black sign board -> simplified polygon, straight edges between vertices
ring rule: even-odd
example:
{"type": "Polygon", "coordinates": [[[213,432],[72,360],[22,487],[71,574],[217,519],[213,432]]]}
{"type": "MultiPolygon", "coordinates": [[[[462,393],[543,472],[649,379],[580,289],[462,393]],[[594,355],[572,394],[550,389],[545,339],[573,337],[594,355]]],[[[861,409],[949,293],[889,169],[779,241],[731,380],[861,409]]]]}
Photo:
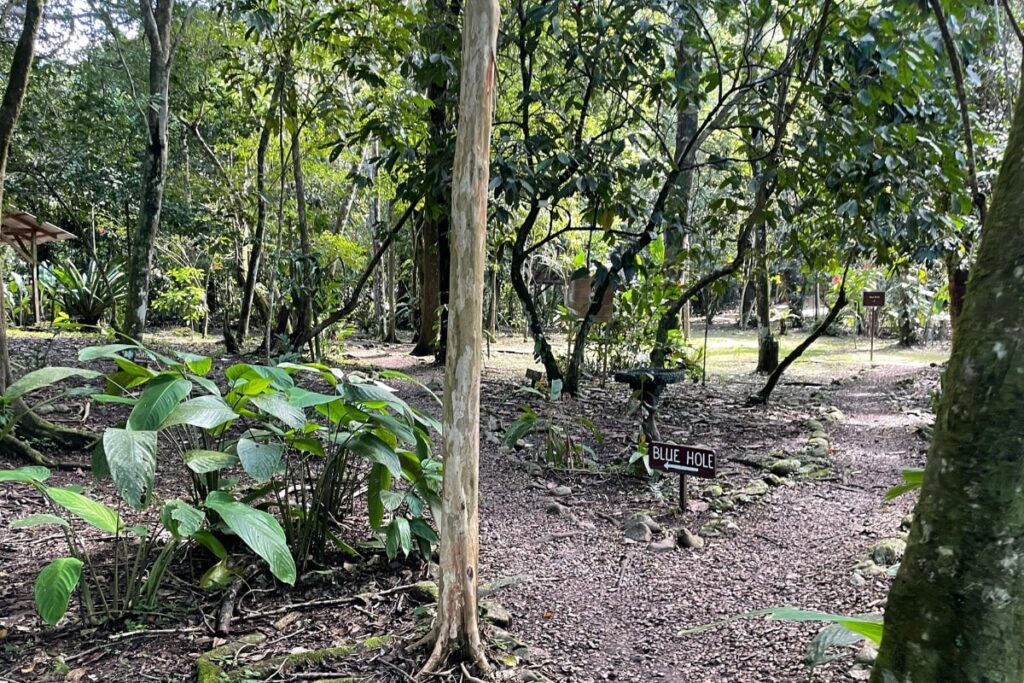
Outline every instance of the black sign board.
{"type": "Polygon", "coordinates": [[[714,450],[705,447],[657,442],[649,442],[648,459],[651,469],[664,472],[676,473],[684,475],[688,474],[701,478],[710,479],[716,477],[716,455],[714,450]]]}
{"type": "Polygon", "coordinates": [[[886,293],[883,291],[863,291],[862,296],[862,302],[864,307],[883,307],[886,303],[886,293]]]}

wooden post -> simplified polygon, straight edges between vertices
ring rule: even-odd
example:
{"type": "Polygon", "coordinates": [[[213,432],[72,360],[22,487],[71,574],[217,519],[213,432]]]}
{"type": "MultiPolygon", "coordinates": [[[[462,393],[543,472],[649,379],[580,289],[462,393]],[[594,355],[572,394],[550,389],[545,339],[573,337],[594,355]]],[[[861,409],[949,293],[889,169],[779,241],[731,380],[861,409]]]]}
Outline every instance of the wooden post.
{"type": "Polygon", "coordinates": [[[877,318],[877,307],[870,307],[869,325],[870,351],[869,361],[873,363],[873,352],[875,329],[877,318]]]}
{"type": "Polygon", "coordinates": [[[679,500],[680,512],[685,513],[688,507],[687,492],[687,478],[686,474],[681,474],[680,477],[679,500]]]}
{"type": "Polygon", "coordinates": [[[31,258],[30,270],[33,307],[34,324],[39,325],[41,320],[40,299],[38,281],[38,258],[36,238],[37,234],[34,230],[30,236],[31,258]]]}

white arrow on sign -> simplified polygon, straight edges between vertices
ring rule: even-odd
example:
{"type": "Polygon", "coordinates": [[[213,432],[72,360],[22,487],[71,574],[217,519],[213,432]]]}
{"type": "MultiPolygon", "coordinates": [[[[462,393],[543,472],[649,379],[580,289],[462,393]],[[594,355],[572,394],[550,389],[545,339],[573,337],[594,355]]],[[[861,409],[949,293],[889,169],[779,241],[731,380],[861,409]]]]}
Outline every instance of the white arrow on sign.
{"type": "Polygon", "coordinates": [[[671,463],[665,465],[666,469],[670,470],[674,470],[689,473],[699,473],[699,470],[696,468],[683,466],[671,463]]]}

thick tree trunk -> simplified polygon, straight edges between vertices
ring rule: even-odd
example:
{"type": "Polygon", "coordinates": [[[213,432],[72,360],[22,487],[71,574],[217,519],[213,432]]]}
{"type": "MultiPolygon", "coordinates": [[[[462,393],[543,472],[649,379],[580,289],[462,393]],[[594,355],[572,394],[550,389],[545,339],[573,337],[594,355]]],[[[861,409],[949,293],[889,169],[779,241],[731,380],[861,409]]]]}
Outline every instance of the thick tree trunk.
{"type": "Polygon", "coordinates": [[[1024,426],[1024,230],[1024,98],[1019,98],[1005,155],[986,220],[962,315],[954,335],[952,355],[945,374],[933,439],[906,553],[888,599],[885,617],[885,635],[871,680],[875,683],[934,681],[977,683],[1019,682],[1024,679],[1024,557],[1021,544],[1024,537],[1024,426]]]}
{"type": "Polygon", "coordinates": [[[756,285],[755,292],[758,327],[758,361],[756,371],[760,373],[772,373],[778,365],[779,357],[779,344],[773,335],[771,327],[771,283],[769,266],[766,223],[762,221],[756,229],[756,241],[757,245],[756,254],[755,277],[756,285]]]}
{"type": "Polygon", "coordinates": [[[434,671],[447,657],[450,645],[455,645],[481,670],[489,669],[479,633],[477,599],[479,527],[478,512],[479,448],[479,387],[483,336],[482,321],[491,122],[495,97],[496,47],[499,17],[498,0],[468,0],[464,19],[459,115],[452,188],[452,293],[443,415],[443,513],[438,523],[440,534],[438,611],[433,631],[435,645],[423,671],[434,671]]]}
{"type": "Polygon", "coordinates": [[[296,318],[294,331],[306,337],[313,337],[309,333],[313,322],[312,297],[312,283],[308,281],[312,266],[310,236],[307,217],[307,210],[301,148],[301,123],[299,119],[297,84],[294,64],[289,53],[286,57],[286,64],[290,73],[289,115],[294,123],[291,129],[291,151],[292,169],[296,202],[296,215],[300,241],[300,250],[303,261],[301,269],[292,269],[293,277],[303,278],[299,288],[300,296],[294,303],[296,318]]]}
{"type": "Polygon", "coordinates": [[[159,229],[166,174],[168,145],[167,130],[169,110],[169,80],[173,50],[171,32],[172,14],[175,0],[156,0],[155,11],[149,0],[139,0],[144,31],[149,47],[149,102],[147,108],[147,139],[144,162],[139,216],[129,255],[128,292],[125,319],[125,333],[136,340],[141,340],[146,326],[150,277],[156,237],[159,229]]]}

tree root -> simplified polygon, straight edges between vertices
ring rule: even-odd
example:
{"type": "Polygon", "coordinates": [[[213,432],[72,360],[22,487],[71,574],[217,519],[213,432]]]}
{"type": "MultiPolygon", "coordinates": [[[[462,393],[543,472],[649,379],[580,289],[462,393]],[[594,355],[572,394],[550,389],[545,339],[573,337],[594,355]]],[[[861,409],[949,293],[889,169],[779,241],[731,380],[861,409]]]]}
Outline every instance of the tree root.
{"type": "Polygon", "coordinates": [[[14,411],[18,417],[17,432],[24,436],[47,441],[58,447],[73,450],[81,450],[91,447],[97,440],[97,435],[89,432],[60,426],[39,416],[20,400],[14,401],[14,411]]]}
{"type": "MultiPolygon", "coordinates": [[[[356,644],[346,644],[274,657],[239,665],[232,670],[225,670],[231,665],[235,663],[242,649],[261,644],[266,638],[261,634],[252,634],[201,655],[197,661],[197,683],[233,683],[244,680],[262,680],[267,677],[283,673],[297,666],[317,664],[346,658],[364,651],[375,650],[387,645],[392,639],[388,636],[371,637],[356,644]]],[[[354,677],[338,679],[352,683],[357,683],[363,679],[354,677]]]]}

